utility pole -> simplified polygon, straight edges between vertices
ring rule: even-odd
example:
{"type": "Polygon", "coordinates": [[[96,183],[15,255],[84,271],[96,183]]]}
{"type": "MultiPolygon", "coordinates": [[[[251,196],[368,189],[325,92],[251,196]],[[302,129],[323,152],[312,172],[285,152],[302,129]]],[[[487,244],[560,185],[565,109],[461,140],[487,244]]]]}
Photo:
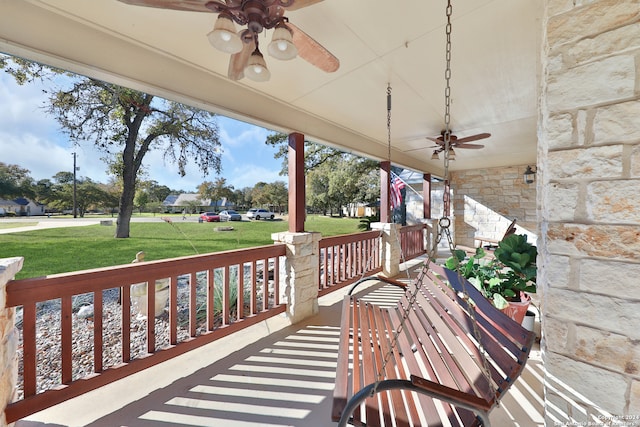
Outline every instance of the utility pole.
{"type": "Polygon", "coordinates": [[[76,183],[76,152],[73,152],[73,205],[73,214],[74,218],[77,218],[77,211],[76,192],[77,188],[76,183]]]}

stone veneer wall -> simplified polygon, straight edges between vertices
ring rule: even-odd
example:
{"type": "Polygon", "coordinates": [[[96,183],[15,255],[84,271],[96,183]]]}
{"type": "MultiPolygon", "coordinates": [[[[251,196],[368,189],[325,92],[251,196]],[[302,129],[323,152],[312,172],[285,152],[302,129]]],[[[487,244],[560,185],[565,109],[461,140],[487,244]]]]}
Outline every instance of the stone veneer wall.
{"type": "Polygon", "coordinates": [[[18,374],[18,365],[17,352],[19,340],[19,333],[15,326],[15,309],[6,307],[6,285],[22,269],[23,263],[23,257],[10,258],[0,259],[0,427],[4,427],[8,425],[4,414],[4,408],[13,401],[14,393],[16,389],[18,374]]]}
{"type": "Polygon", "coordinates": [[[518,234],[529,234],[529,241],[535,242],[537,226],[536,195],[536,184],[525,184],[523,178],[527,165],[507,167],[495,168],[486,168],[464,171],[451,172],[451,184],[454,193],[453,200],[454,213],[455,217],[456,243],[465,246],[474,247],[474,237],[479,236],[496,239],[501,239],[512,220],[516,219],[517,230],[518,234]]]}
{"type": "Polygon", "coordinates": [[[543,358],[545,369],[545,404],[547,425],[640,425],[640,222],[640,2],[636,0],[547,0],[545,13],[539,132],[538,186],[540,195],[542,247],[538,283],[542,297],[543,325],[543,358]]]}

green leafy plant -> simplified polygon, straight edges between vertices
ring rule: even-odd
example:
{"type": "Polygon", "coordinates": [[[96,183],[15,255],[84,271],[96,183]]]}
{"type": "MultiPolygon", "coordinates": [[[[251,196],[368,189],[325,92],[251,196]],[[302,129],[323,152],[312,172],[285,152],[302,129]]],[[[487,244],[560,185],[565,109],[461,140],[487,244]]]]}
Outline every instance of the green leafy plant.
{"type": "Polygon", "coordinates": [[[494,253],[495,258],[487,259],[485,249],[477,248],[475,254],[467,259],[465,251],[456,250],[452,256],[446,260],[445,267],[454,271],[458,271],[482,292],[484,296],[491,300],[497,308],[502,309],[506,307],[509,301],[520,301],[521,293],[535,293],[537,269],[536,265],[537,247],[527,242],[527,235],[510,234],[501,241],[494,253]]]}
{"type": "Polygon", "coordinates": [[[371,224],[374,222],[379,222],[379,215],[371,215],[373,216],[368,216],[361,219],[360,220],[358,225],[358,229],[362,231],[370,231],[371,229],[371,224]]]}

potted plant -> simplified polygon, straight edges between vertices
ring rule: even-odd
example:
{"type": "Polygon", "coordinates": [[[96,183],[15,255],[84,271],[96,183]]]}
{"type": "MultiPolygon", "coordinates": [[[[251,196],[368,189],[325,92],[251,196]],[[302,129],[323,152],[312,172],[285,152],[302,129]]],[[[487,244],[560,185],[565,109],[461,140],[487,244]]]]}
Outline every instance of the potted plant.
{"type": "Polygon", "coordinates": [[[537,247],[527,242],[527,235],[511,234],[502,240],[495,251],[493,259],[488,259],[483,248],[477,248],[475,255],[467,259],[465,251],[455,250],[453,256],[446,260],[445,266],[451,270],[458,271],[482,292],[484,296],[491,300],[494,306],[502,311],[521,324],[530,302],[530,298],[527,294],[536,293],[536,280],[537,270],[536,265],[537,247]]]}

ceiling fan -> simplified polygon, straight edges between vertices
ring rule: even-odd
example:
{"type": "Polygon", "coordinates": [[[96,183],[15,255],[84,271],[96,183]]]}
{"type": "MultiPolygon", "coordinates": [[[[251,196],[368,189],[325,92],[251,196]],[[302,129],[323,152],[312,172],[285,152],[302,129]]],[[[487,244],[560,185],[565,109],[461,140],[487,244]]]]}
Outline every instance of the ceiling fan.
{"type": "Polygon", "coordinates": [[[267,81],[271,77],[263,56],[259,49],[258,35],[265,29],[274,29],[272,40],[267,49],[270,55],[281,60],[289,60],[299,56],[325,72],[335,72],[339,67],[339,60],[325,48],[312,38],[290,22],[284,14],[288,11],[297,10],[318,3],[323,0],[118,0],[124,3],[141,6],[178,10],[217,13],[218,17],[212,31],[207,35],[211,44],[218,49],[231,55],[227,76],[234,81],[246,77],[255,81],[267,81]],[[236,32],[235,24],[247,27],[236,32]]]}
{"type": "MultiPolygon", "coordinates": [[[[449,160],[455,160],[455,153],[454,148],[471,149],[479,149],[484,148],[484,145],[478,144],[469,144],[469,142],[475,141],[491,137],[491,133],[482,133],[462,138],[459,138],[450,131],[449,141],[450,145],[449,149],[449,160]]],[[[432,160],[439,160],[438,153],[445,151],[445,140],[446,130],[443,130],[440,136],[436,137],[426,137],[427,139],[436,143],[436,145],[427,148],[436,148],[431,157],[432,160]]]]}

